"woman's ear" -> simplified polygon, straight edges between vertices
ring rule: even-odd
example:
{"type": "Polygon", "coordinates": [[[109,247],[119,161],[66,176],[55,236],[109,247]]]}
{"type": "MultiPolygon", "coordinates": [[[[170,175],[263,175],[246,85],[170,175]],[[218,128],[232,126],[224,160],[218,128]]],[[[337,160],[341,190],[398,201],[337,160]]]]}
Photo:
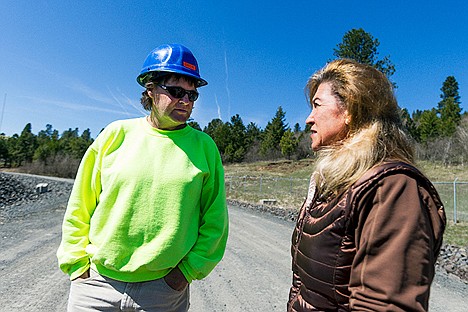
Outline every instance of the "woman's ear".
{"type": "Polygon", "coordinates": [[[345,123],[348,127],[351,122],[351,117],[346,109],[345,114],[345,123]]]}

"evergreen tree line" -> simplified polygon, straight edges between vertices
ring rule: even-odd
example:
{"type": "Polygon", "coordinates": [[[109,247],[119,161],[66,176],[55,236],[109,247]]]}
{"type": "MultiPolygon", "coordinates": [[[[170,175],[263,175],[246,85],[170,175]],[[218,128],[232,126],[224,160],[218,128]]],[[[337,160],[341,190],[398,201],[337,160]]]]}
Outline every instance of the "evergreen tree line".
{"type": "MultiPolygon", "coordinates": [[[[195,120],[188,122],[191,126],[210,135],[216,143],[225,163],[265,160],[272,160],[281,158],[294,159],[302,159],[310,156],[311,151],[310,146],[309,127],[302,129],[298,123],[291,129],[286,122],[286,113],[280,105],[277,110],[275,116],[269,121],[264,129],[252,122],[246,125],[238,114],[231,117],[230,121],[224,122],[220,119],[213,119],[203,130],[195,120]]],[[[439,161],[446,165],[455,164],[465,164],[468,159],[468,113],[462,113],[458,84],[454,76],[448,76],[441,86],[440,102],[434,108],[427,110],[417,110],[411,113],[406,109],[402,109],[402,119],[408,132],[415,141],[417,159],[422,160],[439,161]]],[[[9,137],[0,134],[0,160],[5,167],[29,167],[31,172],[73,177],[77,167],[88,146],[93,142],[88,128],[80,136],[78,128],[65,130],[61,135],[50,124],[36,135],[32,133],[29,122],[20,134],[9,137]]],[[[349,58],[373,66],[383,72],[390,80],[396,69],[389,56],[379,59],[378,52],[379,41],[362,29],[352,29],[344,35],[342,43],[338,44],[333,54],[335,58],[349,58]]],[[[391,81],[396,89],[396,82],[391,81]]]]}
{"type": "Polygon", "coordinates": [[[198,124],[194,121],[188,122],[191,126],[210,135],[217,145],[224,163],[247,162],[262,160],[272,160],[281,158],[294,159],[301,159],[307,157],[310,152],[310,139],[307,131],[302,131],[300,125],[296,124],[292,130],[286,122],[286,113],[280,105],[277,110],[275,116],[269,121],[264,130],[252,122],[246,125],[238,114],[232,116],[230,122],[224,122],[219,119],[214,119],[202,130],[198,124]]]}
{"type": "MultiPolygon", "coordinates": [[[[286,112],[280,106],[275,115],[268,123],[264,129],[259,128],[256,124],[252,123],[245,126],[239,115],[233,116],[230,121],[224,123],[219,119],[212,120],[203,130],[213,138],[219,149],[225,163],[265,160],[272,160],[282,158],[299,160],[311,156],[309,128],[306,124],[303,131],[298,123],[291,129],[285,121],[286,112]]],[[[450,76],[444,81],[441,91],[441,100],[436,108],[425,110],[417,110],[410,114],[406,108],[401,110],[402,120],[407,132],[414,141],[416,148],[416,158],[420,160],[439,161],[446,165],[465,164],[468,160],[468,112],[462,113],[460,98],[458,91],[458,84],[454,76],[450,76]]],[[[189,122],[195,128],[201,130],[197,122],[189,122]]]]}
{"type": "Polygon", "coordinates": [[[416,141],[416,146],[417,158],[426,160],[439,161],[446,165],[455,164],[465,164],[468,160],[468,112],[462,113],[460,97],[458,89],[458,84],[454,76],[448,76],[444,82],[441,89],[440,101],[437,106],[428,110],[416,110],[410,115],[407,109],[403,109],[402,114],[402,118],[407,130],[416,141]]]}
{"type": "Polygon", "coordinates": [[[90,130],[86,128],[80,136],[78,128],[65,130],[60,136],[58,130],[54,129],[52,125],[47,124],[45,130],[41,130],[37,135],[32,132],[32,126],[29,122],[24,128],[19,136],[17,133],[10,137],[0,134],[0,162],[3,167],[21,167],[26,171],[38,174],[44,174],[62,177],[74,178],[80,161],[86,150],[93,141],[90,130]]]}
{"type": "MultiPolygon", "coordinates": [[[[303,130],[297,122],[292,129],[286,122],[286,113],[280,105],[277,110],[275,116],[269,121],[264,129],[252,122],[246,125],[238,114],[232,116],[228,123],[216,118],[202,129],[197,122],[192,120],[188,123],[194,128],[204,132],[211,136],[217,145],[224,163],[249,162],[262,160],[291,159],[298,160],[311,156],[309,127],[305,126],[303,130]]],[[[449,76],[443,84],[441,98],[437,108],[422,111],[417,109],[410,115],[407,109],[402,109],[402,119],[408,132],[415,141],[418,160],[439,161],[446,165],[457,164],[465,164],[468,159],[468,113],[461,114],[460,97],[458,93],[458,84],[453,76],[449,76]]],[[[16,134],[10,137],[0,134],[0,160],[3,167],[24,167],[31,172],[69,177],[73,177],[75,173],[80,160],[93,140],[89,128],[79,134],[78,128],[66,130],[61,134],[49,124],[37,134],[32,133],[32,127],[29,122],[24,128],[20,135],[16,134]]]]}

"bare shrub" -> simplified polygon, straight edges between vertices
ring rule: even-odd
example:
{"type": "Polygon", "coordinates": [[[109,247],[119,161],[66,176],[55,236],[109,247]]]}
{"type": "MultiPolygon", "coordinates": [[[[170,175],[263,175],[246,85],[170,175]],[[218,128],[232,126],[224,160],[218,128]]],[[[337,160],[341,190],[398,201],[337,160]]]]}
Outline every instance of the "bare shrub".
{"type": "Polygon", "coordinates": [[[76,174],[78,168],[80,163],[80,159],[75,158],[69,155],[63,155],[58,155],[53,157],[49,157],[46,162],[38,161],[33,161],[33,162],[24,164],[21,168],[21,171],[32,174],[44,175],[57,177],[68,178],[75,178],[76,174]]]}

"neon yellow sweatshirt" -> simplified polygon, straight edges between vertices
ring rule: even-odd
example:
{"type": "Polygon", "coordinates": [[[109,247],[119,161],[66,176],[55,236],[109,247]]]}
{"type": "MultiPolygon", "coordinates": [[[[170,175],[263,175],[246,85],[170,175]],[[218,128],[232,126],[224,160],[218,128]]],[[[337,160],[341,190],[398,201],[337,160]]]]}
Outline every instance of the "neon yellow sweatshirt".
{"type": "Polygon", "coordinates": [[[228,233],[228,218],[224,185],[224,173],[219,153],[215,144],[209,136],[188,126],[180,130],[168,131],[154,129],[142,118],[114,122],[106,127],[87,151],[81,162],[63,221],[62,240],[57,253],[60,268],[73,279],[84,273],[90,266],[104,276],[127,282],[139,282],[161,278],[177,265],[188,281],[205,278],[223,257],[228,233]]]}

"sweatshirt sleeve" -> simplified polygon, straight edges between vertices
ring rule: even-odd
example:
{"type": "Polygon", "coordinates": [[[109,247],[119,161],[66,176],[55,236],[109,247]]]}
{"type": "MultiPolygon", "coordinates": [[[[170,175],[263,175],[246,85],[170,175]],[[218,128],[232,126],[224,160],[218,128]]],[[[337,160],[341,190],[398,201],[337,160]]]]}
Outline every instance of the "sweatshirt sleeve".
{"type": "Polygon", "coordinates": [[[74,279],[84,273],[89,267],[89,256],[85,250],[89,242],[89,229],[90,219],[99,200],[99,196],[101,187],[100,182],[100,171],[98,168],[97,153],[94,148],[94,144],[89,147],[82,160],[79,167],[71,194],[69,199],[62,226],[62,239],[57,252],[58,263],[62,271],[70,275],[70,279],[74,279]]]}
{"type": "Polygon", "coordinates": [[[421,198],[417,181],[405,175],[386,176],[359,204],[360,211],[356,233],[357,252],[352,267],[350,282],[350,307],[352,311],[426,311],[428,307],[429,292],[434,273],[435,256],[433,252],[434,240],[427,204],[421,198]]]}
{"type": "Polygon", "coordinates": [[[225,191],[224,176],[224,171],[219,154],[216,150],[213,169],[203,188],[201,198],[200,220],[198,238],[195,244],[191,250],[182,260],[179,266],[184,275],[189,282],[196,279],[202,279],[208,275],[221,260],[224,254],[228,235],[228,216],[225,191]]]}

